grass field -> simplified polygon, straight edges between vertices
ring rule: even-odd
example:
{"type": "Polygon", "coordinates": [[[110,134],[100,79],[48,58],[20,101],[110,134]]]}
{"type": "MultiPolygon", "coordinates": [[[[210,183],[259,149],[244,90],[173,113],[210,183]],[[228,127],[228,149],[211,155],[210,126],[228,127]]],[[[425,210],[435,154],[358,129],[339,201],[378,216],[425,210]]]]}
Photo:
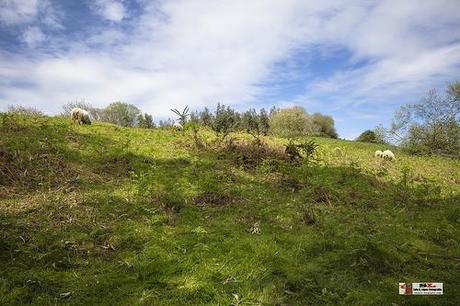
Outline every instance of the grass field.
{"type": "MultiPolygon", "coordinates": [[[[0,127],[0,304],[141,305],[314,305],[331,304],[356,305],[459,305],[460,298],[460,161],[450,158],[409,156],[395,148],[396,162],[386,162],[373,157],[373,151],[386,147],[349,141],[314,138],[319,147],[314,160],[296,164],[271,156],[254,161],[245,158],[243,148],[237,146],[228,152],[221,150],[211,132],[202,129],[199,133],[201,147],[194,141],[192,133],[169,130],[125,128],[99,122],[87,127],[73,124],[66,118],[1,115],[0,127]],[[443,281],[444,296],[398,296],[398,282],[443,281]],[[341,152],[333,151],[336,146],[343,148],[341,152]]],[[[280,153],[287,140],[268,137],[263,140],[280,153]]],[[[249,139],[247,135],[232,135],[240,139],[249,139]]]]}

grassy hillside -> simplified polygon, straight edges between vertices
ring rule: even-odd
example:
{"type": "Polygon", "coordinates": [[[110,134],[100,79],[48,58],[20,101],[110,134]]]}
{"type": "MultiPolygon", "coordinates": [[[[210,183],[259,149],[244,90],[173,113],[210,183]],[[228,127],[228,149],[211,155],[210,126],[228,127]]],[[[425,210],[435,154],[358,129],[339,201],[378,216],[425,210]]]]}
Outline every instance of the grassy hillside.
{"type": "MultiPolygon", "coordinates": [[[[459,160],[437,157],[412,157],[395,150],[396,162],[384,162],[373,157],[373,152],[381,146],[330,139],[314,139],[320,145],[314,161],[295,164],[283,159],[282,146],[287,140],[266,138],[272,150],[254,158],[250,148],[237,141],[230,151],[221,150],[211,133],[201,130],[197,147],[191,133],[168,130],[127,129],[100,123],[89,126],[74,125],[66,118],[1,116],[0,127],[0,304],[33,304],[132,305],[317,305],[321,304],[400,305],[456,305],[460,299],[460,164],[459,160]],[[445,296],[398,296],[398,282],[435,281],[444,282],[445,296]],[[342,153],[332,150],[337,146],[342,147],[342,153]]],[[[242,139],[246,135],[233,135],[242,139]]]]}

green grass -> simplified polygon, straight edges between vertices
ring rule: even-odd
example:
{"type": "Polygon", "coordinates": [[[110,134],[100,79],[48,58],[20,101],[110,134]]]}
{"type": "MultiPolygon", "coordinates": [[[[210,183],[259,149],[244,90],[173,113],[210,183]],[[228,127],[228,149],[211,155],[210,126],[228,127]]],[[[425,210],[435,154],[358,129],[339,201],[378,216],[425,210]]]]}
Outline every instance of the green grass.
{"type": "MultiPolygon", "coordinates": [[[[384,162],[373,157],[373,152],[383,146],[338,140],[314,138],[319,145],[317,161],[295,165],[280,160],[267,160],[254,167],[244,167],[234,155],[212,149],[196,150],[191,134],[167,130],[128,129],[101,123],[85,126],[73,125],[67,118],[10,116],[2,115],[0,121],[0,219],[0,304],[139,305],[298,305],[340,304],[345,305],[459,305],[460,289],[460,161],[441,157],[411,157],[395,148],[396,162],[384,162]],[[436,281],[444,282],[445,294],[441,296],[398,296],[398,282],[436,281]],[[343,154],[333,153],[336,146],[342,147],[343,154]]],[[[287,140],[266,137],[264,141],[276,148],[287,140]]],[[[215,140],[209,131],[200,131],[201,136],[211,145],[215,140]]],[[[243,140],[248,135],[233,135],[243,140]]]]}

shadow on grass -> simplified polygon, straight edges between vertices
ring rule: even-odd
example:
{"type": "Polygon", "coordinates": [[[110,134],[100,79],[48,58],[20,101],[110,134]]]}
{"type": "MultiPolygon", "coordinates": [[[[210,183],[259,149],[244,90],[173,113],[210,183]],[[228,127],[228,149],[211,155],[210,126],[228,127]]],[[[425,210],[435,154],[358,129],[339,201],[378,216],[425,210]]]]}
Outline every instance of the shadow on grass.
{"type": "MultiPolygon", "coordinates": [[[[52,130],[30,131],[35,137],[21,137],[20,144],[11,139],[3,143],[11,154],[21,146],[34,154],[57,154],[66,162],[83,167],[87,176],[73,185],[75,189],[46,192],[44,197],[21,197],[23,203],[38,201],[37,205],[15,210],[15,202],[6,202],[0,213],[0,304],[52,303],[85,304],[229,304],[239,302],[267,304],[355,304],[422,303],[420,296],[410,300],[397,296],[397,282],[402,281],[443,281],[453,287],[459,283],[454,272],[458,266],[458,196],[440,197],[435,186],[428,184],[413,185],[408,179],[397,182],[384,182],[358,168],[279,164],[268,168],[262,161],[259,168],[249,171],[235,168],[234,162],[212,154],[198,154],[189,159],[180,158],[160,159],[133,153],[129,146],[100,135],[75,133],[64,126],[52,140],[48,153],[39,150],[45,134],[51,135],[52,130]],[[258,221],[260,232],[250,232],[247,228],[258,221]],[[305,210],[314,217],[305,221],[305,210]]],[[[459,297],[459,293],[451,292],[441,300],[431,300],[435,304],[453,304],[459,297]]],[[[57,177],[49,187],[58,188],[67,174],[57,177]]],[[[27,185],[25,190],[42,192],[45,188],[27,185]]],[[[46,174],[53,176],[58,167],[46,174]]],[[[47,164],[38,164],[44,172],[47,164]]]]}

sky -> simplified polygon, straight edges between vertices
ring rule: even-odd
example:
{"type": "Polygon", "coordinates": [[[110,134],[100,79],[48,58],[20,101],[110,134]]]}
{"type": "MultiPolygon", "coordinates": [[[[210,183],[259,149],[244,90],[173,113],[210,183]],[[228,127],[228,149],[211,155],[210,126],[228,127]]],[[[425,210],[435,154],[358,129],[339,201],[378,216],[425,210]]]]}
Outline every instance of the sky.
{"type": "Polygon", "coordinates": [[[372,129],[379,124],[388,125],[394,113],[401,104],[418,102],[432,87],[443,91],[448,83],[460,79],[460,0],[395,0],[391,1],[279,0],[171,0],[165,1],[126,0],[0,0],[0,112],[10,105],[33,106],[49,114],[59,114],[64,103],[83,100],[101,108],[115,101],[128,102],[153,115],[156,121],[174,116],[169,109],[189,105],[193,111],[207,106],[212,109],[220,102],[238,109],[302,106],[310,113],[319,112],[333,116],[340,138],[353,139],[366,129],[372,129]]]}

